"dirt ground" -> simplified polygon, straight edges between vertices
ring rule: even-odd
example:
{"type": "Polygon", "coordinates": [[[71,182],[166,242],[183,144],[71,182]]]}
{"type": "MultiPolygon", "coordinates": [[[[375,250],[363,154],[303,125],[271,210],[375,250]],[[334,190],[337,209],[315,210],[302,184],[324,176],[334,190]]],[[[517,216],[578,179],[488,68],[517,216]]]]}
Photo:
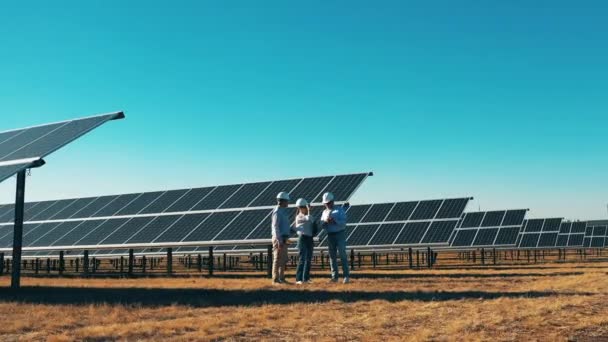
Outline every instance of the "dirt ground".
{"type": "Polygon", "coordinates": [[[9,277],[0,277],[0,311],[2,318],[0,337],[1,341],[142,340],[175,341],[221,340],[270,340],[274,341],[311,340],[360,340],[364,341],[421,340],[574,340],[585,341],[608,340],[608,262],[588,262],[478,269],[402,271],[356,271],[351,285],[329,284],[327,273],[316,273],[313,284],[302,286],[293,285],[273,286],[258,274],[230,275],[208,278],[195,277],[169,278],[121,279],[23,278],[24,288],[18,292],[8,289],[9,277]]]}

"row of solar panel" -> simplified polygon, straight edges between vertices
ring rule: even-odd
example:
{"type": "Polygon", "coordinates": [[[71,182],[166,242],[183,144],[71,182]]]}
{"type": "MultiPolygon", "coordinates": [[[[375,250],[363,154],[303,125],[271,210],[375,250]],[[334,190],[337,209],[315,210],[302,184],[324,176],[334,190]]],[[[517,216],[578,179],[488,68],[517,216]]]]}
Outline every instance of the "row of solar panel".
{"type": "MultiPolygon", "coordinates": [[[[240,211],[223,211],[211,213],[153,216],[142,216],[130,218],[117,218],[96,220],[53,222],[34,224],[26,224],[24,230],[24,246],[31,247],[85,245],[166,242],[228,240],[236,240],[270,238],[270,209],[265,209],[240,211]]],[[[393,209],[401,208],[400,203],[378,205],[382,208],[389,208],[383,216],[390,216],[393,221],[406,221],[419,210],[423,212],[415,217],[432,217],[438,215],[434,212],[429,212],[426,205],[419,205],[415,211],[396,210],[393,214],[393,209]]],[[[369,207],[363,215],[358,214],[348,218],[351,223],[371,222],[378,220],[377,211],[371,210],[375,206],[352,206],[347,212],[362,213],[361,207],[369,207]]],[[[5,235],[0,237],[0,247],[8,247],[12,238],[12,226],[6,224],[1,231],[5,231],[5,235]]],[[[446,216],[455,203],[461,203],[461,199],[438,200],[450,209],[444,212],[446,216]]],[[[292,218],[295,218],[296,208],[290,208],[292,218]]],[[[453,215],[457,216],[462,214],[454,211],[453,215]]]]}
{"type": "MultiPolygon", "coordinates": [[[[271,206],[276,202],[275,198],[277,193],[281,191],[289,191],[294,198],[306,198],[318,203],[323,192],[330,191],[334,193],[337,201],[346,201],[369,174],[346,175],[299,179],[199,188],[97,197],[26,203],[25,208],[25,221],[40,221],[135,215],[237,208],[271,206]]],[[[12,222],[14,214],[14,205],[1,205],[0,210],[0,222],[12,222]]]]}
{"type": "Polygon", "coordinates": [[[599,225],[597,226],[590,226],[586,228],[585,236],[583,244],[584,244],[584,247],[593,248],[602,248],[607,246],[608,234],[608,227],[603,225],[599,225]]]}
{"type": "Polygon", "coordinates": [[[527,212],[524,208],[519,210],[509,210],[482,212],[473,212],[465,213],[460,225],[455,231],[450,241],[452,247],[473,247],[477,248],[482,247],[514,246],[523,223],[527,212]]]}

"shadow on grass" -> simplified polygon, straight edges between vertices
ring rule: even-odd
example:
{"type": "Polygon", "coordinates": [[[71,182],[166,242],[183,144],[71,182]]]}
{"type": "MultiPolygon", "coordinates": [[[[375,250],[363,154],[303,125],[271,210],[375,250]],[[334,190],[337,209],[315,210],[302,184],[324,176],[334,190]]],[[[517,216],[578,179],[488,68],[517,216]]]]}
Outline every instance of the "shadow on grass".
{"type": "Polygon", "coordinates": [[[135,288],[80,288],[58,287],[25,287],[19,290],[3,289],[0,293],[0,303],[8,302],[59,305],[117,304],[153,307],[176,305],[184,305],[194,307],[253,306],[278,304],[324,303],[334,301],[349,303],[378,300],[382,300],[390,302],[411,301],[446,301],[466,299],[487,300],[502,298],[540,298],[556,296],[589,296],[593,293],[532,291],[526,292],[494,292],[474,291],[452,292],[412,292],[390,291],[357,291],[293,290],[286,287],[275,289],[240,290],[204,289],[157,289],[135,288]]]}
{"type": "Polygon", "coordinates": [[[555,277],[570,276],[583,275],[585,272],[565,272],[543,273],[497,273],[493,274],[475,273],[441,273],[433,274],[417,273],[401,274],[397,273],[393,274],[389,273],[362,273],[358,272],[352,274],[352,277],[360,279],[365,278],[375,279],[379,278],[398,279],[413,279],[436,278],[449,278],[453,279],[474,278],[502,278],[535,277],[555,277]]]}

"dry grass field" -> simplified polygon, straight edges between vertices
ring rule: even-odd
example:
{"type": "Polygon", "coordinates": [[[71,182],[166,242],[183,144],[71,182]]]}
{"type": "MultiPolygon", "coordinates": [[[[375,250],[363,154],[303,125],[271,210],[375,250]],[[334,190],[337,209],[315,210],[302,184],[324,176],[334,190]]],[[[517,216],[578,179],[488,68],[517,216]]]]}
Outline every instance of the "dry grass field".
{"type": "MultiPolygon", "coordinates": [[[[139,340],[180,341],[217,340],[364,340],[544,340],[608,340],[608,263],[589,262],[585,263],[551,264],[483,269],[400,271],[357,271],[352,283],[347,285],[327,283],[327,274],[317,274],[314,284],[305,286],[287,285],[273,288],[268,280],[250,274],[243,277],[118,279],[67,279],[23,278],[24,289],[18,293],[5,288],[0,290],[0,311],[2,315],[0,339],[4,341],[139,340]]],[[[0,286],[8,286],[9,278],[1,277],[0,286]]]]}

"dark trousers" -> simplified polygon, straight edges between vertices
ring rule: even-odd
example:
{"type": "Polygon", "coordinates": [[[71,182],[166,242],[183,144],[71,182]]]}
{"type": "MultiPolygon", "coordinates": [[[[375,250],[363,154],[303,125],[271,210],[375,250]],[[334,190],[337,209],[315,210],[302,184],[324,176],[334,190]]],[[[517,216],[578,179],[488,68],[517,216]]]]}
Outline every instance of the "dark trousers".
{"type": "Polygon", "coordinates": [[[300,236],[298,241],[299,255],[299,260],[297,268],[296,277],[296,281],[310,281],[310,273],[311,263],[313,252],[314,243],[313,242],[313,238],[308,236],[300,236]]]}

